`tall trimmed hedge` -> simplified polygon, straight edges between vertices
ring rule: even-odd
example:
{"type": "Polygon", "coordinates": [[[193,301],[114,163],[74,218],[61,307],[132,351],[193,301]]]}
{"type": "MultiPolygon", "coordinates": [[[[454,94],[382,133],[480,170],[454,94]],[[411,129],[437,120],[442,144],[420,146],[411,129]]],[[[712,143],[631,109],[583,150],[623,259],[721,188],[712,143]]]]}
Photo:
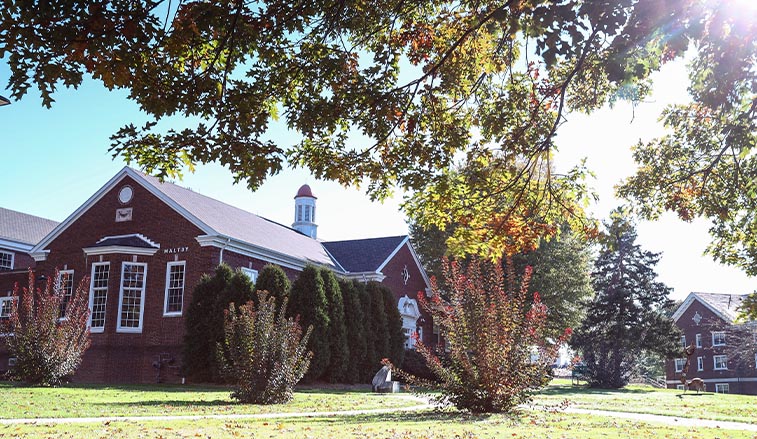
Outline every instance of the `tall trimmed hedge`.
{"type": "Polygon", "coordinates": [[[384,303],[384,308],[386,316],[386,332],[388,339],[388,349],[386,357],[394,364],[401,365],[403,361],[405,352],[405,339],[402,327],[402,319],[397,304],[397,300],[391,290],[385,286],[379,284],[379,289],[382,295],[384,303]]]}
{"type": "Polygon", "coordinates": [[[270,297],[274,297],[277,308],[281,306],[284,298],[288,297],[291,286],[291,283],[283,269],[277,265],[266,264],[259,273],[255,285],[255,291],[267,291],[270,297]]]}
{"type": "Polygon", "coordinates": [[[365,369],[367,365],[367,349],[365,323],[365,315],[363,306],[364,302],[363,296],[366,296],[364,289],[357,281],[340,280],[339,284],[342,295],[344,307],[347,346],[349,353],[349,358],[347,362],[344,378],[344,382],[351,383],[364,382],[366,374],[365,369]]]}
{"type": "Polygon", "coordinates": [[[185,320],[185,332],[183,352],[183,362],[184,372],[190,381],[199,382],[213,382],[220,383],[224,381],[222,369],[224,363],[218,358],[219,352],[218,347],[224,344],[224,312],[228,307],[230,303],[243,304],[253,299],[253,285],[247,276],[238,270],[234,271],[227,264],[221,264],[216,269],[213,275],[204,275],[193,291],[192,299],[188,308],[185,320]]]}
{"type": "Polygon", "coordinates": [[[304,379],[306,382],[321,379],[326,372],[330,365],[329,324],[328,306],[323,279],[318,269],[311,265],[307,265],[293,283],[290,292],[290,302],[287,315],[295,317],[299,316],[299,324],[303,327],[313,326],[313,332],[308,344],[309,349],[314,353],[309,370],[304,379]]]}
{"type": "Polygon", "coordinates": [[[345,376],[350,358],[350,352],[348,348],[343,297],[339,283],[331,270],[325,269],[321,269],[321,276],[323,280],[328,307],[329,323],[329,331],[330,363],[327,371],[323,378],[330,382],[335,383],[346,382],[345,376]]]}
{"type": "Polygon", "coordinates": [[[381,367],[381,360],[389,356],[389,336],[387,329],[388,327],[383,294],[380,284],[373,282],[366,283],[366,290],[369,300],[368,314],[366,319],[368,323],[368,333],[366,338],[369,345],[369,350],[368,365],[369,373],[373,374],[381,367]]]}

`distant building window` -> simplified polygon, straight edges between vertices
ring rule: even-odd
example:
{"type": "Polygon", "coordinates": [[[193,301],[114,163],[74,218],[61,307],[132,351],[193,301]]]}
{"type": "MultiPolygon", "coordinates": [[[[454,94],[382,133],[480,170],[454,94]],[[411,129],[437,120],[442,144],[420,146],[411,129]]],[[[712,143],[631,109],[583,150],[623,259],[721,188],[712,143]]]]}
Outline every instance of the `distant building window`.
{"type": "Polygon", "coordinates": [[[685,390],[685,386],[682,384],[677,384],[676,387],[677,390],[685,390]]]}
{"type": "Polygon", "coordinates": [[[723,346],[726,344],[725,337],[725,332],[723,331],[715,331],[717,332],[712,332],[712,346],[723,346]]]}
{"type": "Polygon", "coordinates": [[[119,315],[117,331],[122,332],[141,332],[142,328],[142,318],[144,307],[144,300],[147,264],[143,263],[137,263],[123,262],[122,267],[121,284],[119,298],[119,315]]]}
{"type": "Polygon", "coordinates": [[[253,284],[257,281],[258,271],[253,269],[242,267],[241,269],[243,273],[244,274],[250,279],[253,284]]]}
{"type": "Polygon", "coordinates": [[[686,340],[686,336],[684,335],[682,335],[680,339],[681,345],[684,349],[685,348],[687,347],[686,340]]]}
{"type": "Polygon", "coordinates": [[[719,384],[715,384],[715,392],[718,393],[730,393],[729,390],[729,384],[727,383],[717,383],[719,384]]]}
{"type": "Polygon", "coordinates": [[[164,310],[164,315],[181,315],[183,306],[183,300],[185,284],[185,261],[171,262],[167,263],[166,278],[166,284],[164,310]]]}
{"type": "Polygon", "coordinates": [[[0,297],[0,319],[8,319],[11,313],[13,304],[13,299],[12,295],[7,297],[0,297]]]}
{"type": "Polygon", "coordinates": [[[695,339],[696,347],[698,348],[702,348],[702,338],[701,334],[696,334],[695,339]]]}
{"type": "Polygon", "coordinates": [[[701,357],[697,357],[697,369],[698,371],[702,371],[704,370],[704,366],[703,357],[699,356],[701,357]]]}
{"type": "Polygon", "coordinates": [[[103,332],[105,324],[105,316],[107,297],[109,272],[110,262],[105,262],[101,263],[94,263],[92,267],[90,297],[90,326],[91,332],[103,332]]]}
{"type": "Polygon", "coordinates": [[[301,205],[297,205],[297,216],[296,220],[297,222],[301,222],[303,219],[303,206],[301,205]]]}
{"type": "Polygon", "coordinates": [[[58,274],[58,287],[61,295],[60,312],[59,318],[64,318],[67,305],[71,298],[73,293],[73,284],[74,270],[60,270],[58,274]]]}
{"type": "Polygon", "coordinates": [[[675,371],[678,372],[682,372],[686,362],[686,359],[681,358],[677,358],[676,360],[675,358],[675,371]]]}
{"type": "Polygon", "coordinates": [[[714,370],[727,370],[727,356],[725,355],[715,355],[713,358],[714,366],[714,370]]]}
{"type": "Polygon", "coordinates": [[[305,222],[309,222],[311,221],[310,217],[311,217],[310,213],[311,207],[309,206],[304,206],[304,220],[305,222]]]}
{"type": "Polygon", "coordinates": [[[13,268],[14,257],[14,253],[2,251],[0,251],[0,270],[12,270],[13,268]]]}

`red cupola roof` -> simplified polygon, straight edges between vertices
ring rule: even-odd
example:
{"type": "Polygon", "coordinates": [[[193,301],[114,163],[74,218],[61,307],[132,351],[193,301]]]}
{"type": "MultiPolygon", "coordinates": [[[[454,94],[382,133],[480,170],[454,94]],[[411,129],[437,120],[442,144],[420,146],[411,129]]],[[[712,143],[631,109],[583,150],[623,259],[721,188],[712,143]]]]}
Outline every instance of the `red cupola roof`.
{"type": "Polygon", "coordinates": [[[317,199],[318,198],[314,196],[310,187],[308,184],[303,184],[299,189],[295,197],[296,198],[303,197],[307,197],[315,199],[317,199]]]}

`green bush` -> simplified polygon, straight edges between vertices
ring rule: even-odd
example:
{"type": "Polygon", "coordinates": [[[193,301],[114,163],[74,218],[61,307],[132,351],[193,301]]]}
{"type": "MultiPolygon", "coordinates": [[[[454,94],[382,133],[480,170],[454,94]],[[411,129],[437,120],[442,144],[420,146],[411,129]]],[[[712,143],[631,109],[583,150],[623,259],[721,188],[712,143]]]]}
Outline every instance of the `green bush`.
{"type": "Polygon", "coordinates": [[[89,282],[87,277],[83,278],[69,298],[65,298],[57,269],[54,278],[48,279],[43,288],[35,287],[33,271],[29,272],[28,287],[20,290],[16,284],[13,294],[15,304],[7,321],[0,325],[0,333],[14,334],[6,338],[8,350],[16,359],[16,364],[11,373],[11,377],[32,384],[57,386],[74,373],[80,364],[83,354],[90,345],[88,324],[89,314],[88,302],[89,296],[89,282]],[[60,317],[64,308],[64,318],[60,317]]]}
{"type": "Polygon", "coordinates": [[[276,299],[277,305],[281,304],[283,299],[288,297],[289,291],[291,287],[291,283],[282,268],[276,265],[270,264],[266,264],[259,273],[255,285],[255,291],[267,291],[270,295],[276,299]]]}
{"type": "Polygon", "coordinates": [[[276,297],[269,297],[265,291],[259,291],[257,298],[257,308],[252,300],[237,309],[232,302],[225,316],[225,347],[229,355],[229,362],[227,366],[235,380],[232,397],[244,403],[267,404],[286,403],[292,399],[294,386],[300,381],[307,371],[312,355],[306,348],[312,327],[303,335],[300,325],[292,318],[285,318],[287,299],[283,299],[280,311],[276,312],[276,297]]]}
{"type": "Polygon", "coordinates": [[[291,286],[288,315],[297,318],[302,326],[313,326],[313,334],[307,347],[313,352],[313,357],[305,380],[312,381],[322,378],[329,366],[330,362],[329,329],[328,303],[326,297],[323,279],[318,269],[311,265],[307,265],[291,286]]]}
{"type": "Polygon", "coordinates": [[[395,364],[402,364],[405,353],[405,338],[402,327],[402,319],[397,304],[397,300],[390,289],[380,284],[379,289],[382,295],[384,303],[384,309],[386,317],[386,326],[385,333],[388,338],[388,352],[381,358],[387,358],[395,364]]]}
{"type": "Polygon", "coordinates": [[[183,362],[184,372],[190,381],[223,383],[227,381],[223,367],[227,353],[222,349],[224,338],[224,313],[230,303],[241,304],[253,299],[253,285],[247,276],[239,270],[232,270],[227,264],[220,264],[212,276],[204,275],[193,291],[192,298],[185,317],[185,332],[183,354],[183,362]]]}
{"type": "Polygon", "coordinates": [[[339,283],[342,294],[345,316],[345,322],[349,355],[346,365],[344,381],[348,383],[369,382],[364,372],[367,361],[367,353],[365,323],[365,317],[363,305],[365,293],[362,285],[354,280],[341,280],[339,283]]]}
{"type": "Polygon", "coordinates": [[[328,307],[329,323],[329,337],[330,363],[328,368],[324,377],[327,381],[334,383],[344,382],[350,356],[347,343],[343,297],[339,283],[333,273],[333,272],[327,269],[322,269],[320,274],[323,280],[328,307]]]}

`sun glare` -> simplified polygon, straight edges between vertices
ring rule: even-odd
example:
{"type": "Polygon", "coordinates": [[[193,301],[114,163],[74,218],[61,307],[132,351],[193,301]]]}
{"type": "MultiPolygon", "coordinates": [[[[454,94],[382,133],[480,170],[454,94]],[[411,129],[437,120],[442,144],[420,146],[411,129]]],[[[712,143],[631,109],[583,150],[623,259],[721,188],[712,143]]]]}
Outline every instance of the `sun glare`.
{"type": "Polygon", "coordinates": [[[725,0],[725,4],[727,5],[737,13],[741,13],[753,15],[757,14],[757,0],[725,0]]]}

